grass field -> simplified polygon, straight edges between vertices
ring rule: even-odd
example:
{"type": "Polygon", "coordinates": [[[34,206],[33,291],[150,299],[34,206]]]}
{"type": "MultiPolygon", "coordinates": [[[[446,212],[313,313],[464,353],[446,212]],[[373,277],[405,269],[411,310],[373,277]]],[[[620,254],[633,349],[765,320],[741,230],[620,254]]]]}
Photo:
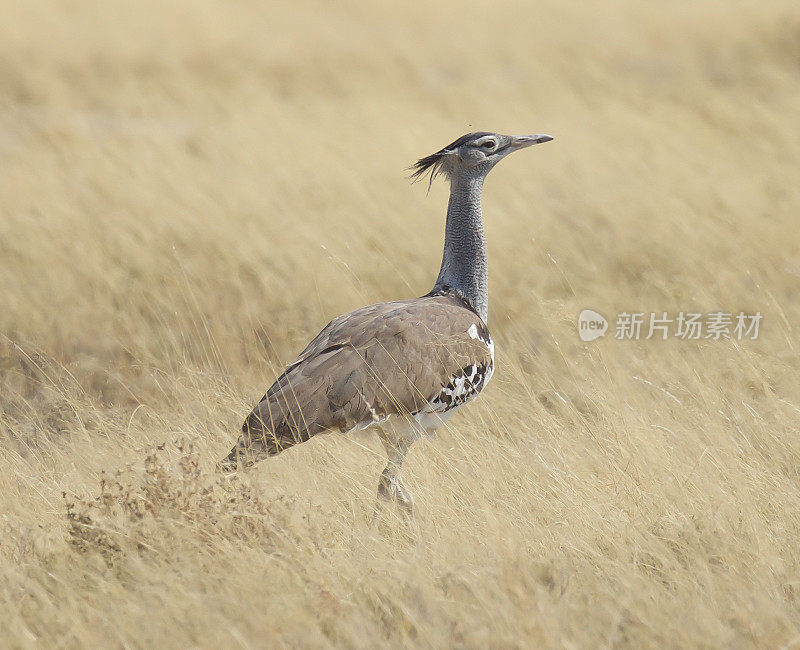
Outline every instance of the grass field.
{"type": "Polygon", "coordinates": [[[800,9],[795,0],[662,1],[368,3],[175,1],[3,2],[0,13],[0,647],[145,647],[798,647],[800,640],[800,9]],[[367,303],[427,293],[440,261],[447,187],[408,184],[407,165],[470,130],[552,134],[556,141],[509,157],[489,176],[483,197],[491,267],[490,325],[499,351],[495,377],[480,399],[433,438],[413,446],[403,476],[417,501],[414,522],[388,515],[374,527],[371,510],[384,453],[375,437],[321,436],[233,478],[220,478],[212,465],[230,449],[243,419],[280,370],[331,317],[367,303]],[[763,313],[758,340],[615,340],[613,318],[620,312],[717,312],[763,313]],[[588,307],[613,320],[606,337],[586,344],[576,335],[576,315],[588,307]]]}

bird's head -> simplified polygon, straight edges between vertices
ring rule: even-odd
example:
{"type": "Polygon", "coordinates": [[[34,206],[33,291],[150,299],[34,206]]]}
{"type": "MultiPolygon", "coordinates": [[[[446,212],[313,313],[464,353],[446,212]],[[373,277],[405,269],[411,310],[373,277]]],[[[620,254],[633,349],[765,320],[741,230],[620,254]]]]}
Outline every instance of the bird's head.
{"type": "Polygon", "coordinates": [[[484,176],[501,160],[510,153],[532,145],[553,140],[550,135],[540,134],[511,136],[487,132],[475,132],[464,135],[443,149],[419,160],[412,167],[412,180],[418,180],[430,173],[430,182],[441,172],[451,179],[461,173],[467,173],[471,175],[484,176]]]}

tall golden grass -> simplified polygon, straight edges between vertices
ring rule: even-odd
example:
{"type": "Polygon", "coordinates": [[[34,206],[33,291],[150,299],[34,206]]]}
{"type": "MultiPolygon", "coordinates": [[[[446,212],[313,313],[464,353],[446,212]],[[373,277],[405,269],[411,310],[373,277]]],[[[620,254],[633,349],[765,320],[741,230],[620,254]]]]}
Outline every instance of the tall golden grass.
{"type": "Polygon", "coordinates": [[[800,103],[800,8],[794,0],[663,2],[313,2],[63,2],[1,3],[0,38],[0,645],[7,647],[796,647],[800,641],[800,103]],[[490,325],[499,349],[496,376],[481,398],[432,439],[415,444],[403,470],[418,505],[414,522],[388,516],[373,527],[371,506],[384,457],[376,440],[324,435],[228,480],[213,474],[213,463],[230,448],[243,418],[277,373],[331,317],[370,302],[423,294],[431,286],[440,258],[447,187],[408,185],[405,167],[466,131],[552,133],[556,142],[514,155],[490,174],[483,199],[491,263],[490,325]],[[623,311],[762,312],[758,340],[614,340],[613,317],[623,311]],[[574,319],[586,307],[612,318],[612,332],[592,344],[579,341],[574,319]]]}

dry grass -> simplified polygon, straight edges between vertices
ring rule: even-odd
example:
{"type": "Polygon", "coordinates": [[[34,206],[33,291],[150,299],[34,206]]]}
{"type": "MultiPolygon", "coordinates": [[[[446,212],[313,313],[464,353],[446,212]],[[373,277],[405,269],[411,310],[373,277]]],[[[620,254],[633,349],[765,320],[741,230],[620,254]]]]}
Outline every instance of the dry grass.
{"type": "Polygon", "coordinates": [[[0,24],[0,521],[0,645],[8,647],[373,646],[472,647],[796,647],[800,641],[800,235],[800,8],[794,0],[698,2],[470,3],[246,2],[64,2],[3,2],[0,24]],[[210,469],[233,441],[242,419],[278,371],[331,316],[369,302],[424,293],[438,269],[447,188],[408,186],[403,167],[471,128],[555,134],[556,142],[515,155],[492,172],[484,195],[492,270],[491,325],[500,351],[496,376],[482,398],[435,438],[415,445],[403,472],[419,507],[414,525],[389,518],[375,531],[369,512],[383,459],[376,441],[323,436],[227,481],[210,469]],[[573,320],[587,306],[611,316],[620,311],[762,311],[764,319],[759,341],[579,342],[573,320]]]}

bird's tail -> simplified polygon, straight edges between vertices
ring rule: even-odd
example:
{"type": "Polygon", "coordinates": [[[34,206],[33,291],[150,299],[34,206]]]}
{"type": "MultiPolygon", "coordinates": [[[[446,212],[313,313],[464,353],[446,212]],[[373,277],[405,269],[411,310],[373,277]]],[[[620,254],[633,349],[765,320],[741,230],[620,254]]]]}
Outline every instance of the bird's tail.
{"type": "Polygon", "coordinates": [[[216,464],[216,471],[222,473],[232,473],[237,471],[239,467],[239,461],[238,444],[231,451],[228,455],[216,464]]]}
{"type": "Polygon", "coordinates": [[[275,455],[301,441],[287,438],[279,438],[260,421],[262,420],[252,415],[244,422],[241,435],[227,456],[217,463],[216,468],[218,472],[229,473],[246,468],[262,460],[275,455]]]}

